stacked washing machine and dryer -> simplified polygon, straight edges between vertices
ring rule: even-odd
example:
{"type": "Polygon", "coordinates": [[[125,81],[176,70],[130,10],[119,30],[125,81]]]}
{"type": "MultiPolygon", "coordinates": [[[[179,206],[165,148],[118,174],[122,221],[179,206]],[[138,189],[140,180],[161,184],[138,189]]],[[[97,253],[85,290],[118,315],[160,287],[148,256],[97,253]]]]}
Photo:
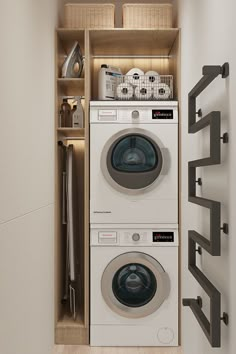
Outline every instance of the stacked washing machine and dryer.
{"type": "Polygon", "coordinates": [[[92,346],[178,346],[178,340],[178,105],[176,101],[92,101],[90,105],[90,221],[91,225],[90,240],[90,288],[91,292],[90,341],[92,346]]]}

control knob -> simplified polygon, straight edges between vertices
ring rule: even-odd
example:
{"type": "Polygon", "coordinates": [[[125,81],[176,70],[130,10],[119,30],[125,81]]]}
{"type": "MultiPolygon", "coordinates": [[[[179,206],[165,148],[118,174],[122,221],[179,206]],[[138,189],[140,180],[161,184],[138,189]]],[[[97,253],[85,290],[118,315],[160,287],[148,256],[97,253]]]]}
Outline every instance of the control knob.
{"type": "Polygon", "coordinates": [[[135,232],[132,236],[132,240],[137,242],[138,241],[140,240],[140,234],[136,233],[135,232]]]}
{"type": "Polygon", "coordinates": [[[134,119],[138,119],[139,117],[139,111],[135,110],[133,111],[132,112],[132,118],[134,119]]]}

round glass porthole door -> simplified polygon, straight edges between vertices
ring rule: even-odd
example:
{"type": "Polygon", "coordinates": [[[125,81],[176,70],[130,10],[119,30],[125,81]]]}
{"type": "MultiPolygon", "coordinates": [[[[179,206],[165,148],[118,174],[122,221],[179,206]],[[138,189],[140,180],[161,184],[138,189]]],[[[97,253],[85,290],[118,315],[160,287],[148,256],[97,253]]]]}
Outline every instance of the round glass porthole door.
{"type": "Polygon", "coordinates": [[[143,136],[135,134],[131,135],[128,135],[116,141],[111,151],[111,164],[113,168],[117,171],[122,172],[134,173],[143,172],[149,172],[154,170],[158,164],[158,155],[154,145],[150,140],[143,136]]]}
{"type": "Polygon", "coordinates": [[[157,288],[157,284],[156,279],[152,271],[148,268],[142,264],[134,263],[130,263],[117,270],[112,283],[112,289],[114,294],[118,301],[126,306],[131,307],[140,307],[145,305],[151,301],[156,292],[157,288]]]}
{"type": "Polygon", "coordinates": [[[136,190],[148,187],[150,185],[157,179],[160,174],[162,169],[163,161],[161,150],[153,138],[145,134],[133,132],[120,135],[113,140],[103,154],[102,158],[104,159],[103,163],[106,169],[105,173],[107,173],[112,180],[118,185],[129,190],[136,190]]]}
{"type": "Polygon", "coordinates": [[[169,280],[168,276],[159,262],[149,255],[139,252],[129,252],[119,256],[109,263],[104,272],[102,278],[102,292],[104,300],[111,309],[122,316],[130,318],[139,318],[149,315],[157,310],[168,296],[169,292],[169,280]]]}

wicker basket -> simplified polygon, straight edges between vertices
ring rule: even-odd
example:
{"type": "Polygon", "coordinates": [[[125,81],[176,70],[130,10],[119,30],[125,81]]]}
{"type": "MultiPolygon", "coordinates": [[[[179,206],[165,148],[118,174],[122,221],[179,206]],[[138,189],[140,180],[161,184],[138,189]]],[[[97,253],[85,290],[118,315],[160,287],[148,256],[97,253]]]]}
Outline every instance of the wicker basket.
{"type": "Polygon", "coordinates": [[[123,4],[123,27],[126,28],[171,28],[173,24],[172,14],[173,6],[170,4],[123,4]]]}
{"type": "Polygon", "coordinates": [[[67,28],[114,28],[114,18],[115,6],[112,4],[78,4],[65,4],[65,10],[64,27],[67,28]]]}

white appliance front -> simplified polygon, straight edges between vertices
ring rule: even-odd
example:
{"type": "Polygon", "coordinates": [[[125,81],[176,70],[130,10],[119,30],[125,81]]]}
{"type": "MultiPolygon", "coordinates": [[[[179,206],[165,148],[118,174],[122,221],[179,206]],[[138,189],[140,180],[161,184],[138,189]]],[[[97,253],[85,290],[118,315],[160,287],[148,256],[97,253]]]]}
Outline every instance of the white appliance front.
{"type": "Polygon", "coordinates": [[[90,342],[92,346],[178,346],[178,229],[170,225],[155,225],[145,226],[125,225],[119,228],[115,228],[110,225],[91,225],[91,232],[90,282],[91,296],[90,342]]]}
{"type": "Polygon", "coordinates": [[[148,102],[105,102],[90,102],[90,113],[90,223],[178,223],[178,125],[177,102],[158,103],[148,102]]]}

